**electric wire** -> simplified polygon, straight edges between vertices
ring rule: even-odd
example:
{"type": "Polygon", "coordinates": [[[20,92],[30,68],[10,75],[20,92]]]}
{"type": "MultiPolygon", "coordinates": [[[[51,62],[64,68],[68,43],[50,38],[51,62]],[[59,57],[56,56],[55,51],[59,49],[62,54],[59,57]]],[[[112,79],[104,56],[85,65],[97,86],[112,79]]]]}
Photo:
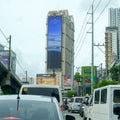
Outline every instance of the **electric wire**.
{"type": "Polygon", "coordinates": [[[3,36],[7,41],[8,43],[8,39],[5,34],[0,27],[0,31],[3,36]]]}
{"type": "Polygon", "coordinates": [[[95,12],[99,6],[101,2],[101,0],[99,0],[99,1],[94,10],[93,11],[95,12]]]}
{"type": "MultiPolygon", "coordinates": [[[[109,0],[99,15],[93,24],[95,24],[103,13],[104,11],[110,3],[112,1],[110,0],[109,0]]],[[[86,35],[84,38],[84,42],[82,42],[82,44],[79,49],[77,53],[75,54],[76,58],[79,52],[82,48],[83,45],[85,41],[86,35]]],[[[94,10],[94,12],[95,12],[100,4],[101,0],[100,0],[94,10]]],[[[91,28],[91,27],[87,30],[89,31],[91,28]]],[[[92,4],[96,1],[94,0],[92,4]]],[[[80,31],[80,33],[81,33],[81,32],[80,31]]],[[[80,36],[80,35],[79,34],[79,36],[80,36]]],[[[79,43],[80,43],[80,42],[79,41],[79,43]]],[[[78,44],[78,46],[79,46],[79,45],[78,44]]],[[[78,49],[78,48],[77,47],[77,49],[78,49]]]]}
{"type": "Polygon", "coordinates": [[[86,23],[86,20],[87,22],[90,18],[87,20],[87,19],[88,14],[87,14],[91,7],[92,6],[90,6],[87,12],[83,23],[80,31],[78,36],[77,40],[78,41],[74,44],[78,46],[75,46],[75,51],[78,51],[80,45],[82,41],[82,39],[85,33],[85,30],[87,26],[88,25],[84,23],[86,23]],[[80,36],[81,34],[81,38],[80,36]],[[82,31],[83,31],[83,32],[82,33],[82,31]]]}
{"type": "MultiPolygon", "coordinates": [[[[88,9],[83,23],[77,39],[77,42],[75,42],[75,45],[78,45],[75,47],[75,51],[76,51],[75,53],[77,52],[78,55],[79,50],[78,50],[81,43],[82,41],[82,39],[85,33],[84,31],[85,31],[85,29],[86,29],[87,25],[85,24],[86,20],[89,21],[91,17],[89,17],[89,19],[87,20],[88,12],[91,9],[92,5],[90,5],[89,9],[88,9]],[[82,31],[83,31],[83,34],[82,34],[82,31]],[[81,35],[81,38],[80,38],[80,35],[81,35]],[[86,26],[84,27],[84,25],[86,26]],[[77,51],[78,51],[78,52],[77,51]]],[[[93,0],[92,4],[94,4],[95,0],[93,0]]]]}
{"type": "MultiPolygon", "coordinates": [[[[8,39],[2,29],[0,27],[0,31],[3,36],[7,41],[8,43],[8,39]]],[[[18,60],[17,58],[16,60],[18,64],[17,64],[25,73],[25,71],[18,60]]],[[[4,45],[1,46],[5,47],[9,49],[10,48],[4,45]]]]}
{"type": "Polygon", "coordinates": [[[99,15],[94,22],[94,25],[96,23],[103,13],[104,11],[110,3],[112,0],[109,0],[99,15]]]}

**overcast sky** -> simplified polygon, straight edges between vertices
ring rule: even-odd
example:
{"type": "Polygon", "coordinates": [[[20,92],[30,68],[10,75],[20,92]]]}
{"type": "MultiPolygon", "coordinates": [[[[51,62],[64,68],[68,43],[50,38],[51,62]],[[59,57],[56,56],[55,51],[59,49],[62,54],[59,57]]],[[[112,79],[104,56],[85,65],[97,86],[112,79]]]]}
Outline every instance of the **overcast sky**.
{"type": "MultiPolygon", "coordinates": [[[[67,9],[69,13],[69,15],[72,15],[74,19],[75,29],[75,63],[75,70],[76,72],[76,67],[86,66],[91,65],[91,35],[86,32],[90,32],[89,28],[91,28],[91,24],[88,25],[87,22],[91,22],[91,14],[87,14],[87,13],[91,13],[91,9],[90,7],[93,2],[93,0],[0,0],[0,28],[8,38],[10,34],[11,36],[12,34],[12,49],[15,53],[16,51],[17,59],[17,74],[20,76],[24,76],[26,70],[28,71],[28,75],[35,78],[35,75],[39,73],[45,73],[45,58],[46,36],[46,20],[48,12],[54,10],[62,10],[67,9]],[[83,28],[87,28],[85,30],[81,29],[83,28]],[[85,22],[83,21],[88,20],[85,22]],[[84,26],[86,25],[87,27],[84,26]]],[[[115,8],[120,7],[120,0],[94,0],[94,5],[93,3],[94,11],[94,21],[97,20],[95,24],[94,25],[94,43],[97,44],[99,43],[102,44],[104,43],[104,39],[105,27],[108,26],[108,8],[112,7],[115,8]],[[109,5],[106,4],[110,1],[109,5]],[[96,19],[99,18],[98,20],[96,19]]],[[[94,65],[98,66],[102,63],[103,63],[103,67],[105,67],[105,59],[104,54],[98,47],[94,47],[95,52],[94,53],[95,57],[94,58],[94,65]]],[[[0,32],[0,43],[6,46],[8,46],[8,44],[5,39],[3,35],[0,32]]],[[[104,51],[104,47],[99,47],[101,48],[103,52],[104,51]]]]}

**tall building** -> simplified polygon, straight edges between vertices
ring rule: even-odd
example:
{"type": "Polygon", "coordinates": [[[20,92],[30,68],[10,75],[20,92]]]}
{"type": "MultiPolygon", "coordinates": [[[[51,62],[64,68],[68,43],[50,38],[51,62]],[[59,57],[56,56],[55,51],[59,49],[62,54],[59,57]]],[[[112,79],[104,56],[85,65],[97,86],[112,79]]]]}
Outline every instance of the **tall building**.
{"type": "MultiPolygon", "coordinates": [[[[117,47],[118,51],[118,58],[120,61],[120,8],[110,8],[109,11],[109,26],[112,27],[118,27],[118,39],[119,43],[118,41],[118,47],[117,45],[118,49],[117,47]]],[[[112,39],[112,41],[113,41],[113,40],[112,39]]]]}
{"type": "Polygon", "coordinates": [[[71,78],[72,72],[73,72],[74,58],[74,23],[73,16],[69,15],[68,11],[66,10],[61,10],[59,11],[49,11],[47,17],[47,25],[46,23],[47,30],[46,39],[47,37],[46,52],[46,73],[53,73],[56,75],[57,79],[57,84],[62,87],[64,87],[64,77],[67,76],[71,78]]]}
{"type": "Polygon", "coordinates": [[[106,58],[106,66],[107,74],[108,72],[113,65],[118,61],[119,51],[118,42],[119,44],[118,37],[118,27],[114,27],[116,26],[112,27],[106,27],[105,38],[105,47],[106,45],[105,49],[106,53],[105,51],[106,55],[105,54],[106,58]]]}

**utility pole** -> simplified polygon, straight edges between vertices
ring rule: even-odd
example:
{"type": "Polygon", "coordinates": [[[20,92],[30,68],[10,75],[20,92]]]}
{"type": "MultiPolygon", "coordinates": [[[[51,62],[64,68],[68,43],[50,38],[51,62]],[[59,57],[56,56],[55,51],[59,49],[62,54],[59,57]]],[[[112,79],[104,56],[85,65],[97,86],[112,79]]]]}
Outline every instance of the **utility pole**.
{"type": "Polygon", "coordinates": [[[71,90],[75,89],[74,88],[74,40],[73,42],[72,52],[71,55],[72,53],[72,57],[71,70],[71,90]]]}
{"type": "Polygon", "coordinates": [[[7,77],[6,84],[10,84],[8,85],[12,84],[10,83],[11,71],[11,34],[8,39],[9,46],[8,55],[8,72],[7,77]]]}
{"type": "Polygon", "coordinates": [[[27,71],[25,72],[26,74],[26,83],[28,81],[27,78],[28,78],[27,71]]]}
{"type": "Polygon", "coordinates": [[[92,93],[92,89],[94,81],[94,21],[93,8],[93,3],[92,5],[92,61],[91,74],[91,95],[92,93]]]}
{"type": "MultiPolygon", "coordinates": [[[[91,44],[92,48],[91,48],[92,54],[91,54],[91,58],[93,59],[91,60],[91,94],[92,94],[92,87],[93,87],[93,83],[94,83],[94,13],[93,13],[93,4],[92,4],[92,13],[87,13],[92,15],[92,22],[90,22],[91,25],[92,25],[92,32],[87,32],[92,34],[92,44],[91,44]]],[[[88,22],[89,23],[89,22],[88,22]]]]}

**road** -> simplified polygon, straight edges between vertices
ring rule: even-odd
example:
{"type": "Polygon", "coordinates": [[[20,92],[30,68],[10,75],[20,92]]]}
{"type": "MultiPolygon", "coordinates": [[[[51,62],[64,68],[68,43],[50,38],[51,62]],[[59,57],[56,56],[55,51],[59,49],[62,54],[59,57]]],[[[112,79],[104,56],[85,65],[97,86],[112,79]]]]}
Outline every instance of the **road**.
{"type": "Polygon", "coordinates": [[[71,113],[67,111],[64,111],[64,114],[69,114],[75,116],[76,120],[82,120],[84,119],[80,117],[79,113],[71,113]]]}

